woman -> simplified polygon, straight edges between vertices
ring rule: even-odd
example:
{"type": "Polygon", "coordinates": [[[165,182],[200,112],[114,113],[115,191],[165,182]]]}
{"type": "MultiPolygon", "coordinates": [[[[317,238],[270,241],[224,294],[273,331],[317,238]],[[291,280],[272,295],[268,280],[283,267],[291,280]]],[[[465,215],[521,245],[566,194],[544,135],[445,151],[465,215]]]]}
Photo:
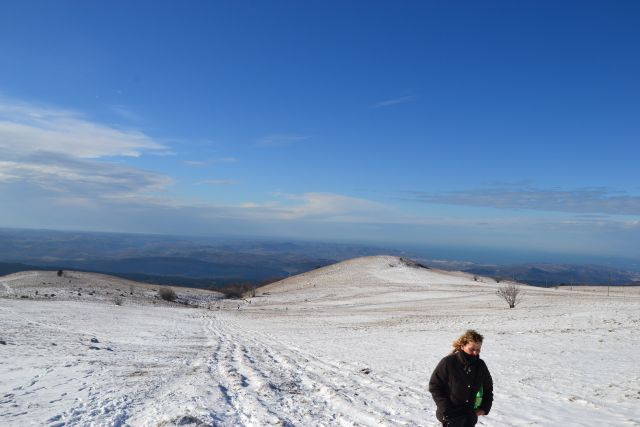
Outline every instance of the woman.
{"type": "Polygon", "coordinates": [[[453,343],[453,352],[441,360],[433,372],[429,384],[429,389],[437,406],[436,416],[444,427],[474,427],[479,416],[488,414],[493,402],[493,382],[487,366],[479,357],[483,340],[483,336],[474,330],[468,330],[453,343]]]}

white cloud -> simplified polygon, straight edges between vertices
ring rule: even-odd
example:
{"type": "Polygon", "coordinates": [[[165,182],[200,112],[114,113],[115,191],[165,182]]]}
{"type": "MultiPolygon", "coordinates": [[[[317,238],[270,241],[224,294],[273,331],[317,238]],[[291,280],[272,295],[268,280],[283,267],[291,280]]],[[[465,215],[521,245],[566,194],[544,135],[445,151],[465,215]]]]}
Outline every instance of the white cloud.
{"type": "Polygon", "coordinates": [[[373,105],[372,108],[380,108],[392,106],[405,103],[410,102],[416,99],[416,95],[406,95],[408,96],[403,96],[385,100],[383,101],[378,102],[373,105]]]}
{"type": "Polygon", "coordinates": [[[232,180],[218,179],[212,179],[208,180],[204,180],[199,182],[199,184],[210,185],[215,186],[228,185],[232,185],[237,184],[237,181],[232,180]]]}
{"type": "Polygon", "coordinates": [[[186,166],[197,168],[206,167],[218,163],[234,163],[238,161],[236,157],[221,157],[217,158],[214,158],[206,160],[184,160],[182,163],[186,166]]]}
{"type": "Polygon", "coordinates": [[[203,167],[207,166],[207,162],[203,161],[198,161],[186,160],[182,162],[185,166],[194,167],[203,167]]]}
{"type": "Polygon", "coordinates": [[[82,158],[96,158],[110,156],[130,156],[137,157],[146,151],[166,151],[165,147],[146,134],[136,130],[126,130],[88,120],[80,114],[68,110],[42,107],[0,100],[0,145],[4,158],[17,158],[44,151],[82,158]]]}
{"type": "Polygon", "coordinates": [[[292,209],[293,216],[300,218],[340,218],[344,219],[351,218],[355,216],[362,218],[368,216],[372,213],[383,209],[382,205],[368,200],[330,193],[307,193],[297,196],[291,196],[290,199],[302,202],[292,209]]]}
{"type": "Polygon", "coordinates": [[[364,222],[379,221],[379,216],[387,210],[383,205],[369,200],[331,193],[305,193],[298,195],[280,195],[283,199],[264,203],[246,203],[242,205],[245,215],[256,215],[263,219],[280,220],[305,220],[351,222],[364,222]]]}
{"type": "MultiPolygon", "coordinates": [[[[55,202],[57,206],[67,206],[71,209],[87,210],[88,214],[94,214],[98,208],[103,212],[120,212],[124,209],[152,214],[157,210],[172,211],[187,218],[193,215],[204,218],[221,218],[256,222],[297,220],[354,222],[359,221],[371,221],[384,209],[381,205],[367,200],[331,193],[308,193],[296,195],[279,195],[275,201],[232,205],[195,203],[162,194],[173,182],[170,177],[102,160],[103,157],[138,156],[144,153],[164,154],[168,149],[140,131],[120,129],[88,120],[80,114],[68,110],[40,107],[22,103],[10,103],[0,99],[0,148],[4,156],[0,160],[0,191],[14,199],[18,193],[30,199],[33,206],[55,202]]],[[[272,135],[262,140],[265,145],[285,145],[309,139],[299,135],[272,135]]],[[[231,185],[237,182],[226,179],[211,179],[199,182],[205,185],[231,185]]],[[[228,156],[205,160],[204,163],[236,163],[236,158],[228,156]]],[[[192,166],[203,165],[198,160],[185,163],[192,166]]]]}
{"type": "Polygon", "coordinates": [[[5,184],[18,183],[54,193],[66,193],[73,194],[77,197],[102,198],[126,197],[135,194],[161,191],[173,181],[168,177],[137,169],[125,167],[117,164],[105,163],[82,159],[73,159],[66,156],[51,153],[31,157],[20,162],[12,161],[0,161],[0,182],[5,184]]]}
{"type": "Polygon", "coordinates": [[[11,102],[0,98],[0,184],[22,189],[24,196],[30,191],[42,198],[43,193],[55,197],[78,200],[106,198],[121,198],[164,190],[172,181],[169,177],[150,172],[100,160],[101,157],[139,156],[147,152],[162,154],[168,152],[167,148],[142,132],[134,130],[125,130],[88,120],[81,114],[64,109],[36,106],[27,103],[11,102]]]}

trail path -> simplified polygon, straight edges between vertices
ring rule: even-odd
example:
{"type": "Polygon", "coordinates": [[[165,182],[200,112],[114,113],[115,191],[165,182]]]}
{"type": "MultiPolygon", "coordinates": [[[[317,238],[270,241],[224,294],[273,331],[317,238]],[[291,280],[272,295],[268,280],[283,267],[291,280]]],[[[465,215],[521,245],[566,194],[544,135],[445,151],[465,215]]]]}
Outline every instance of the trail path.
{"type": "Polygon", "coordinates": [[[225,398],[226,408],[225,418],[235,425],[263,425],[267,424],[286,425],[415,425],[415,421],[405,420],[397,410],[389,409],[388,401],[404,399],[408,405],[419,406],[423,398],[419,391],[396,385],[363,372],[345,362],[322,360],[294,346],[285,343],[270,335],[244,329],[234,322],[231,315],[220,314],[206,319],[208,329],[216,338],[217,346],[210,361],[212,374],[219,382],[219,387],[225,398]]]}
{"type": "Polygon", "coordinates": [[[414,419],[405,419],[397,404],[400,399],[405,407],[410,406],[423,413],[424,395],[421,391],[407,386],[400,381],[396,383],[360,371],[358,367],[342,361],[321,359],[273,336],[244,328],[234,320],[234,314],[225,311],[201,316],[207,341],[206,349],[198,354],[188,370],[161,385],[154,385],[155,393],[143,397],[146,407],[135,411],[138,415],[128,421],[133,425],[142,425],[149,419],[169,425],[184,419],[198,425],[234,426],[260,426],[271,425],[288,426],[421,425],[414,419]],[[191,402],[176,413],[173,407],[169,413],[162,405],[152,404],[169,400],[191,402]]]}

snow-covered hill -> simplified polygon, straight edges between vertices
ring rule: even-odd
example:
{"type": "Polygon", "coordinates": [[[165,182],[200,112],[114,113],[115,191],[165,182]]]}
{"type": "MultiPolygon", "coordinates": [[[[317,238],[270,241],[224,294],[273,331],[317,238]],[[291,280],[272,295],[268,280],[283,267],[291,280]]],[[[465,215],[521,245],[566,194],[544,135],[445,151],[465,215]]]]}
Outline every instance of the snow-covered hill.
{"type": "Polygon", "coordinates": [[[287,426],[380,425],[438,426],[427,384],[434,365],[449,352],[451,341],[467,328],[475,328],[486,336],[482,356],[493,374],[496,389],[494,409],[478,423],[485,426],[640,426],[640,373],[636,362],[640,341],[640,292],[638,288],[594,289],[559,290],[524,287],[527,293],[521,305],[511,310],[494,293],[500,285],[492,279],[422,268],[395,257],[368,257],[351,260],[286,279],[258,290],[256,297],[241,301],[222,301],[217,294],[176,288],[182,304],[169,304],[157,298],[157,287],[86,273],[67,272],[60,278],[54,272],[22,273],[0,278],[0,356],[0,424],[4,426],[56,426],[283,425],[287,426]]]}

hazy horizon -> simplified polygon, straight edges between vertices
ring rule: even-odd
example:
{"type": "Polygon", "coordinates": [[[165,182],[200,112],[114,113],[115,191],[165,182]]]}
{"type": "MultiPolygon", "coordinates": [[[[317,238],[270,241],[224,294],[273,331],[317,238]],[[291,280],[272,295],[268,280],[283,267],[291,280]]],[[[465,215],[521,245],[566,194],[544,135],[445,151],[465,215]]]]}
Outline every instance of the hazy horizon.
{"type": "Polygon", "coordinates": [[[142,240],[147,239],[173,239],[195,243],[219,245],[229,242],[258,242],[278,244],[291,243],[305,245],[313,245],[317,244],[326,246],[347,247],[351,246],[379,250],[378,254],[403,254],[417,258],[432,260],[459,262],[466,262],[489,265],[551,264],[598,265],[621,269],[627,269],[640,272],[640,259],[635,259],[631,257],[615,257],[595,256],[582,254],[562,253],[493,248],[443,246],[410,243],[404,244],[368,241],[357,241],[290,238],[279,236],[257,236],[224,234],[212,235],[179,235],[113,232],[81,230],[67,230],[12,228],[2,227],[0,231],[17,232],[31,234],[57,233],[61,235],[78,234],[90,235],[97,234],[111,237],[124,236],[134,237],[142,240]]]}

